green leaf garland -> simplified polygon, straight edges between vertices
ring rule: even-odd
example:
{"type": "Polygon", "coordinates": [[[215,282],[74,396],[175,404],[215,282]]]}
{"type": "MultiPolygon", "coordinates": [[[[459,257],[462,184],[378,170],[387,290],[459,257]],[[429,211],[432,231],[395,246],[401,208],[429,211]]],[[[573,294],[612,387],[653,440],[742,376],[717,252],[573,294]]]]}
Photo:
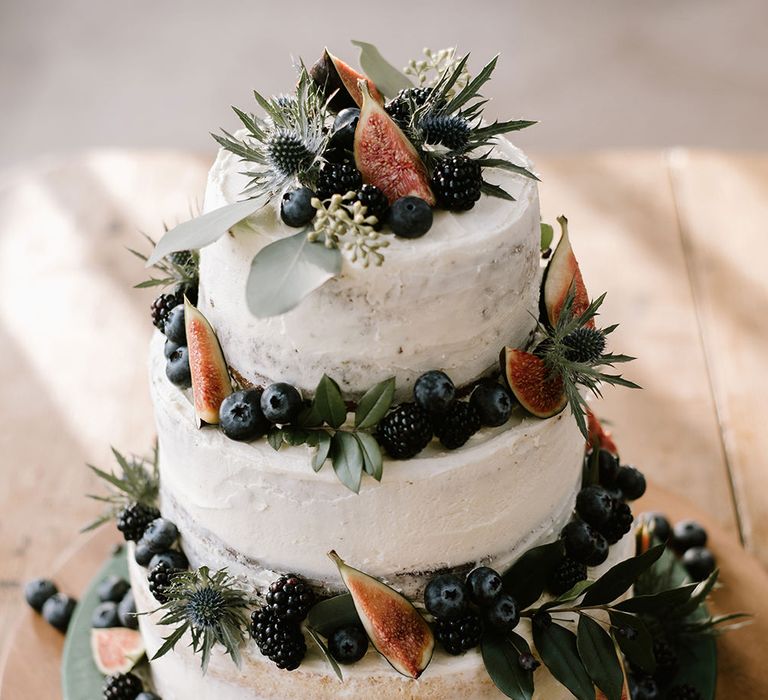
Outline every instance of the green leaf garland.
{"type": "Polygon", "coordinates": [[[616,648],[614,642],[606,631],[594,620],[586,615],[581,615],[578,623],[577,634],[577,649],[587,672],[596,686],[602,690],[608,700],[621,700],[624,681],[624,674],[616,652],[616,648]]]}
{"type": "Polygon", "coordinates": [[[560,625],[553,622],[546,626],[533,623],[533,635],[534,643],[543,661],[555,679],[568,689],[579,700],[595,700],[595,691],[592,681],[584,666],[578,652],[576,635],[560,625]]]}
{"type": "Polygon", "coordinates": [[[519,663],[520,653],[530,653],[530,647],[525,639],[514,633],[510,633],[507,639],[499,635],[485,634],[481,643],[481,652],[485,667],[495,686],[505,695],[513,700],[532,700],[534,688],[534,681],[533,672],[524,670],[519,663]]]}
{"type": "Polygon", "coordinates": [[[657,545],[640,555],[626,560],[612,567],[595,582],[586,593],[582,605],[590,605],[607,604],[617,599],[629,589],[642,573],[648,570],[661,556],[665,550],[665,545],[657,545]]]}

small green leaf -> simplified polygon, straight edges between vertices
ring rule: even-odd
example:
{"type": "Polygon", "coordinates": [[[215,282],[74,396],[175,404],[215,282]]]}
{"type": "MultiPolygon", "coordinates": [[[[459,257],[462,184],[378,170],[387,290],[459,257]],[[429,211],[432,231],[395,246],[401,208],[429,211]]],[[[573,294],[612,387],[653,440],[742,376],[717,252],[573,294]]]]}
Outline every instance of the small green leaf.
{"type": "Polygon", "coordinates": [[[359,401],[357,410],[355,416],[355,426],[359,429],[369,429],[375,426],[386,414],[392,404],[395,390],[395,377],[390,377],[376,385],[367,391],[359,401]]]}
{"type": "Polygon", "coordinates": [[[653,651],[653,639],[643,620],[635,615],[611,609],[609,613],[612,626],[634,629],[637,634],[629,636],[614,632],[613,637],[624,654],[631,662],[649,674],[654,674],[656,663],[653,651]]]}
{"type": "Polygon", "coordinates": [[[309,406],[305,406],[300,412],[296,422],[297,425],[304,428],[312,428],[321,426],[323,423],[323,419],[318,410],[315,402],[313,401],[309,406]]]}
{"type": "Polygon", "coordinates": [[[386,60],[374,45],[362,41],[352,40],[352,44],[360,48],[361,52],[359,61],[362,69],[365,74],[376,86],[385,97],[395,97],[400,90],[414,87],[411,81],[401,72],[386,60]]]}
{"type": "Polygon", "coordinates": [[[272,447],[275,451],[279,451],[283,444],[283,435],[282,431],[278,428],[274,427],[268,432],[267,437],[268,442],[272,447]]]}
{"type": "Polygon", "coordinates": [[[279,239],[261,249],[253,259],[246,286],[246,299],[249,310],[257,319],[281,315],[296,307],[305,297],[340,273],[342,259],[341,252],[336,248],[327,248],[322,243],[309,241],[305,231],[279,239]]]}
{"type": "Polygon", "coordinates": [[[305,429],[292,427],[289,426],[282,429],[283,438],[285,443],[291,446],[297,446],[306,444],[309,438],[310,433],[311,432],[305,429]]]}
{"type": "Polygon", "coordinates": [[[595,700],[595,692],[593,684],[578,654],[576,635],[556,623],[552,623],[545,627],[534,624],[533,629],[534,644],[540,655],[542,660],[556,680],[566,687],[579,700],[595,700]]]}
{"type": "Polygon", "coordinates": [[[691,597],[698,587],[698,584],[694,583],[648,595],[634,596],[616,605],[617,609],[627,612],[644,614],[677,616],[678,609],[683,607],[690,601],[691,597]]]}
{"type": "Polygon", "coordinates": [[[583,605],[596,605],[609,603],[617,599],[631,587],[642,573],[649,569],[663,554],[666,545],[657,545],[640,555],[626,560],[614,566],[599,578],[587,592],[583,601],[583,605]]]}
{"type": "Polygon", "coordinates": [[[373,436],[368,433],[360,432],[355,432],[354,435],[361,448],[364,462],[364,470],[377,481],[381,481],[383,473],[383,459],[380,447],[373,436]]]}
{"type": "Polygon", "coordinates": [[[307,631],[321,652],[321,653],[339,679],[339,680],[343,681],[343,674],[338,664],[329,651],[328,647],[315,630],[308,626],[306,626],[307,631]]]}
{"type": "Polygon", "coordinates": [[[557,597],[556,602],[559,603],[568,602],[577,599],[591,587],[594,582],[595,581],[587,579],[576,583],[572,588],[557,597]]]}
{"type": "Polygon", "coordinates": [[[353,624],[360,624],[360,620],[351,595],[347,592],[322,601],[313,606],[307,618],[307,625],[315,630],[327,639],[338,627],[353,624]]]}
{"type": "Polygon", "coordinates": [[[580,657],[589,675],[597,687],[601,689],[606,696],[607,700],[621,700],[624,681],[624,675],[618,658],[613,640],[605,630],[596,622],[585,615],[581,615],[579,620],[577,634],[577,646],[580,657]]]}
{"type": "Polygon", "coordinates": [[[339,429],[345,421],[347,416],[347,408],[340,390],[336,382],[327,375],[324,374],[317,387],[313,404],[318,413],[326,423],[335,429],[339,429]]]}
{"type": "Polygon", "coordinates": [[[563,553],[563,542],[557,539],[555,542],[533,548],[524,553],[503,575],[504,587],[506,591],[516,599],[521,609],[525,609],[534,603],[541,595],[554,570],[562,559],[563,553]]]}
{"type": "Polygon", "coordinates": [[[359,492],[364,466],[363,454],[359,443],[350,432],[339,431],[334,434],[331,443],[330,455],[334,470],[341,483],[355,493],[359,492]]]}
{"type": "Polygon", "coordinates": [[[331,435],[326,431],[318,431],[318,441],[317,450],[312,459],[312,466],[314,471],[317,472],[321,470],[329,454],[331,446],[331,435]]]}
{"type": "Polygon", "coordinates": [[[540,247],[541,251],[545,251],[550,248],[554,237],[554,231],[553,227],[549,224],[542,222],[540,225],[540,247]]]}
{"type": "Polygon", "coordinates": [[[485,667],[495,686],[505,695],[513,700],[531,700],[534,689],[534,681],[533,672],[524,670],[519,664],[519,655],[524,652],[530,653],[530,648],[523,638],[516,635],[517,640],[516,647],[502,636],[487,634],[482,639],[481,648],[482,656],[485,667]]]}
{"type": "Polygon", "coordinates": [[[147,260],[146,266],[150,268],[170,253],[186,250],[198,250],[214,242],[223,236],[231,228],[259,210],[267,203],[269,197],[263,196],[230,204],[207,213],[183,223],[166,232],[157,244],[154,250],[147,260]]]}

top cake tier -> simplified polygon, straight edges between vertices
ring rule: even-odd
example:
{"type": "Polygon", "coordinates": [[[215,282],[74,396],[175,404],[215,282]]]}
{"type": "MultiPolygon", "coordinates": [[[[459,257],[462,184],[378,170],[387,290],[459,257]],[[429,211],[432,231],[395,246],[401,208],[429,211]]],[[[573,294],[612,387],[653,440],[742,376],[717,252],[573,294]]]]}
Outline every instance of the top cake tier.
{"type": "MultiPolygon", "coordinates": [[[[447,372],[457,386],[466,385],[496,367],[500,346],[522,347],[535,327],[541,278],[538,191],[534,180],[511,173],[494,171],[492,179],[516,198],[514,202],[483,196],[469,213],[436,212],[430,234],[414,241],[390,235],[383,266],[364,268],[344,261],[342,272],[286,314],[269,318],[255,318],[247,308],[245,298],[246,281],[254,255],[266,245],[295,231],[282,224],[276,201],[231,230],[229,235],[200,251],[200,307],[217,332],[228,364],[242,378],[258,386],[285,380],[309,394],[325,372],[334,378],[347,396],[356,398],[378,381],[395,376],[400,398],[409,394],[416,378],[426,371],[439,368],[447,372]]],[[[241,194],[247,182],[240,158],[222,149],[210,171],[204,203],[205,212],[245,198],[241,194]]],[[[496,150],[510,161],[529,166],[524,154],[501,138],[496,150]]]]}

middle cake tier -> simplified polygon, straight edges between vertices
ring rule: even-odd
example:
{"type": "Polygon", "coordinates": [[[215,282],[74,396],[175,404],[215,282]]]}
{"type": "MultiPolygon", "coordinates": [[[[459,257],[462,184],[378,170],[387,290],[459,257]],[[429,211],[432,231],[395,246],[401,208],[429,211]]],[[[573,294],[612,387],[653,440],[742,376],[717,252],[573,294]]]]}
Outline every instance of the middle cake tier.
{"type": "Polygon", "coordinates": [[[445,451],[435,441],[415,459],[403,461],[386,460],[381,483],[366,478],[358,495],[338,482],[330,464],[317,474],[311,467],[311,448],[284,446],[278,453],[264,440],[248,443],[232,442],[213,426],[198,430],[189,394],[171,385],[164,374],[163,339],[158,333],[151,348],[151,377],[160,449],[162,513],[182,531],[184,550],[193,566],[226,567],[234,574],[244,576],[262,590],[280,573],[295,572],[327,592],[342,590],[337,571],[326,555],[332,548],[355,566],[394,585],[408,596],[419,597],[427,580],[439,569],[468,569],[481,562],[503,570],[525,550],[555,537],[570,518],[581,480],[584,440],[568,411],[545,421],[514,414],[505,427],[480,430],[460,450],[445,451]]]}

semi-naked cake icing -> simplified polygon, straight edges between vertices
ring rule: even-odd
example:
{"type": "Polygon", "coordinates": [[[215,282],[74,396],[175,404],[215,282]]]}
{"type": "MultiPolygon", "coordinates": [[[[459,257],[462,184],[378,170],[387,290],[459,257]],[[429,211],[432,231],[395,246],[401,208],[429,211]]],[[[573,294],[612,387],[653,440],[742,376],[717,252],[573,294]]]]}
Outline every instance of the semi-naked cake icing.
{"type": "MultiPolygon", "coordinates": [[[[494,122],[483,117],[478,88],[453,52],[445,54],[432,82],[391,93],[392,67],[379,95],[376,75],[365,76],[327,53],[309,73],[301,66],[296,95],[257,100],[266,117],[238,113],[246,128],[218,138],[222,146],[209,172],[202,217],[165,235],[150,262],[165,258],[173,268],[195,261],[199,284],[183,279],[185,298],[162,298],[154,305],[159,329],[150,346],[149,375],[157,428],[161,525],[176,531],[195,586],[205,586],[207,571],[227,572],[237,609],[254,620],[217,637],[204,654],[187,632],[170,644],[168,612],[182,597],[177,570],[147,570],[147,551],[159,551],[148,529],[129,552],[130,575],[151,667],[153,685],[164,699],[500,698],[508,695],[479,644],[530,644],[533,656],[514,648],[531,679],[532,697],[553,700],[573,696],[536,658],[530,610],[635,555],[628,500],[639,495],[596,483],[605,465],[621,470],[609,437],[577,399],[595,387],[583,381],[585,367],[600,382],[613,380],[598,370],[606,346],[570,244],[566,224],[555,250],[540,222],[537,182],[529,160],[503,136],[531,122],[494,122]],[[346,602],[369,646],[362,658],[334,670],[335,647],[318,621],[325,600],[346,602]],[[478,633],[459,651],[450,648],[444,629],[460,615],[476,621],[478,633]],[[313,607],[290,613],[273,593],[298,580],[313,607]],[[435,591],[453,581],[470,600],[441,612],[435,591]],[[479,567],[500,587],[481,601],[471,582],[479,567]],[[527,577],[539,588],[516,609],[527,577]],[[259,285],[274,285],[281,313],[259,285]],[[269,635],[258,628],[259,614],[272,621],[269,635]],[[270,642],[280,633],[283,652],[270,642]]],[[[572,628],[577,616],[566,610],[558,619],[572,628]]],[[[202,618],[189,603],[192,630],[202,618]]]]}

